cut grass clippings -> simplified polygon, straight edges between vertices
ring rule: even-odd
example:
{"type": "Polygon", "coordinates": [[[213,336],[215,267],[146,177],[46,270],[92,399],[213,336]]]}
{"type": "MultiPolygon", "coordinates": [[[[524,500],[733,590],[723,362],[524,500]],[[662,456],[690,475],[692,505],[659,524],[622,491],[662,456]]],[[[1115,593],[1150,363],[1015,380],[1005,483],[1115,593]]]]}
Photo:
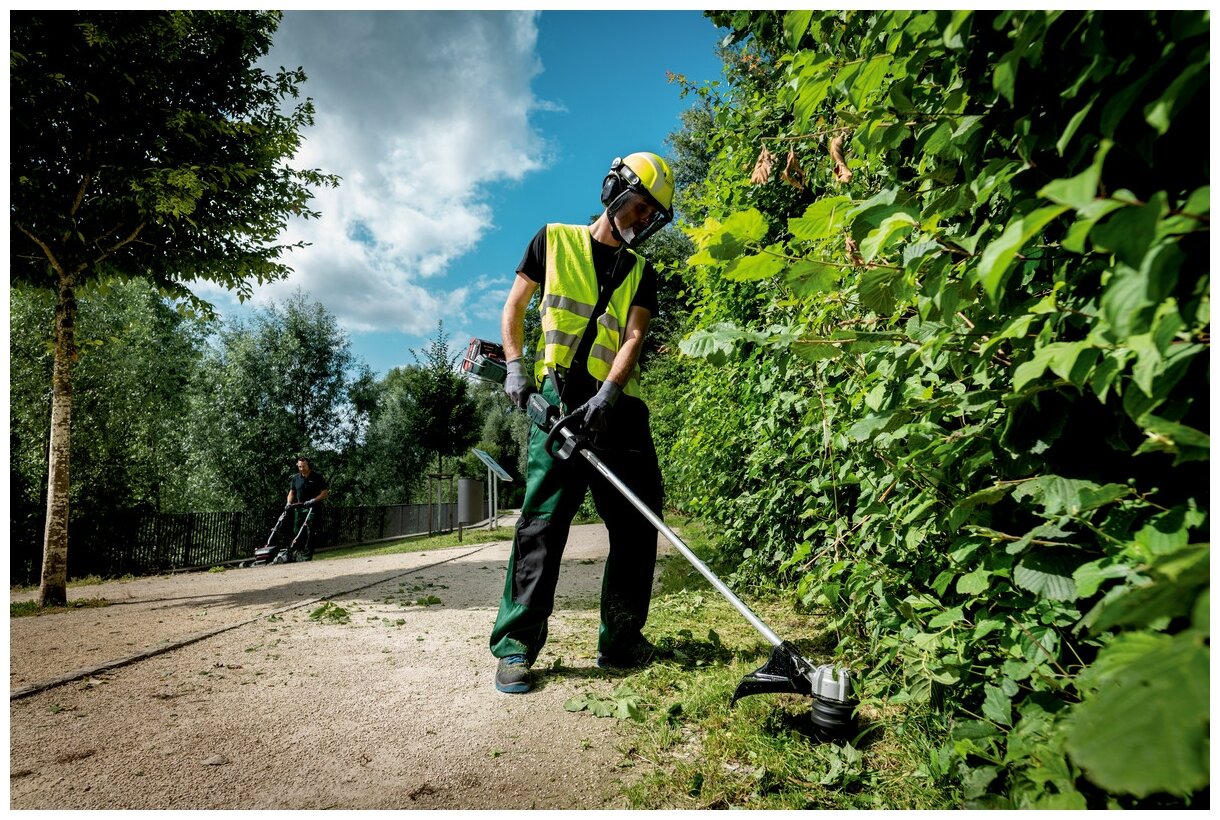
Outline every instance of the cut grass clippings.
{"type": "Polygon", "coordinates": [[[312,611],[309,616],[310,619],[321,623],[342,624],[348,624],[351,622],[350,611],[332,602],[327,601],[312,611]]]}

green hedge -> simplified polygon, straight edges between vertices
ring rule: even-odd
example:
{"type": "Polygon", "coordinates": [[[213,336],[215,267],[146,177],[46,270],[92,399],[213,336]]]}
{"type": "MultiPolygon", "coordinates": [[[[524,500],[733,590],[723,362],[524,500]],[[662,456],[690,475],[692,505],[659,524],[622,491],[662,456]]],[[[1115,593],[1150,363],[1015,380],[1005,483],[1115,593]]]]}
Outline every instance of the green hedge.
{"type": "Polygon", "coordinates": [[[1209,119],[1209,15],[1205,12],[742,12],[709,15],[734,32],[726,86],[686,84],[713,113],[685,142],[707,150],[708,174],[679,201],[698,251],[687,261],[686,296],[696,304],[680,359],[657,385],[662,416],[682,423],[666,440],[668,494],[680,507],[723,528],[722,551],[746,577],[787,579],[821,620],[831,618],[840,635],[838,654],[861,671],[864,712],[882,724],[900,709],[938,711],[951,718],[952,731],[928,767],[958,781],[964,806],[1033,808],[1200,805],[1209,784],[1209,119]]]}

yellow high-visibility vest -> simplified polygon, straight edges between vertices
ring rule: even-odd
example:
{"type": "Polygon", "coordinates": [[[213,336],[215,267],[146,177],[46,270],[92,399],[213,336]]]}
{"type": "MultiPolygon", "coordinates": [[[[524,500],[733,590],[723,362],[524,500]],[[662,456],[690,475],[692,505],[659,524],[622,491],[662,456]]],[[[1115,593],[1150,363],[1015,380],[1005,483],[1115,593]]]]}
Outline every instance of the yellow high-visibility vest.
{"type": "MultiPolygon", "coordinates": [[[[535,362],[535,381],[539,387],[548,368],[563,371],[570,368],[582,336],[595,312],[599,293],[592,252],[592,239],[587,226],[551,223],[546,227],[546,268],[544,290],[540,308],[542,332],[537,344],[535,362]]],[[[621,346],[629,312],[645,266],[644,258],[630,249],[624,249],[636,259],[632,269],[611,296],[604,312],[595,322],[596,334],[587,359],[587,370],[596,381],[603,382],[608,378],[614,358],[621,346]]],[[[641,397],[638,363],[634,368],[623,390],[626,394],[641,397]]]]}

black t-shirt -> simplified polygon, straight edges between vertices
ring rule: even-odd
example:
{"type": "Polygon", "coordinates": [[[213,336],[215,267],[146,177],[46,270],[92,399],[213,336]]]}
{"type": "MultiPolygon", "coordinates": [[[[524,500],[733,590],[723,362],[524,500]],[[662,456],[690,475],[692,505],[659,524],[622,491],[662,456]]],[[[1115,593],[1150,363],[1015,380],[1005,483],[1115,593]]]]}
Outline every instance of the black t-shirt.
{"type": "MultiPolygon", "coordinates": [[[[590,236],[594,268],[600,284],[609,283],[616,287],[630,272],[635,263],[635,258],[623,245],[617,248],[600,242],[590,236]]],[[[588,351],[595,333],[585,333],[570,368],[563,380],[562,391],[564,403],[571,407],[583,402],[596,391],[598,384],[588,373],[586,367],[588,351]]],[[[544,226],[532,239],[516,272],[545,287],[546,257],[546,227],[544,226]]],[[[658,308],[657,299],[657,272],[650,262],[645,261],[640,281],[632,301],[632,307],[637,306],[649,311],[650,316],[656,316],[658,308]]]]}
{"type": "Polygon", "coordinates": [[[324,490],[328,488],[326,480],[318,471],[311,471],[307,478],[299,472],[292,477],[292,487],[295,502],[302,503],[316,497],[324,490]]]}

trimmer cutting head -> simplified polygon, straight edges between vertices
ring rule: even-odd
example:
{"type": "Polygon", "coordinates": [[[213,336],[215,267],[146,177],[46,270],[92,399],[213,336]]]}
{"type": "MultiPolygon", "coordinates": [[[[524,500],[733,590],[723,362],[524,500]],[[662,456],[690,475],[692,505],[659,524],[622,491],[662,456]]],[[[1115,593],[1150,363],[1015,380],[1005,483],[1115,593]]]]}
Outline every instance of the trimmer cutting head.
{"type": "Polygon", "coordinates": [[[732,703],[746,696],[767,693],[790,693],[810,696],[813,700],[811,718],[816,728],[830,735],[839,736],[850,734],[854,728],[853,713],[859,702],[853,699],[850,672],[845,668],[828,665],[815,665],[799,654],[791,644],[786,642],[774,647],[766,663],[761,667],[743,678],[734,693],[732,703]]]}

